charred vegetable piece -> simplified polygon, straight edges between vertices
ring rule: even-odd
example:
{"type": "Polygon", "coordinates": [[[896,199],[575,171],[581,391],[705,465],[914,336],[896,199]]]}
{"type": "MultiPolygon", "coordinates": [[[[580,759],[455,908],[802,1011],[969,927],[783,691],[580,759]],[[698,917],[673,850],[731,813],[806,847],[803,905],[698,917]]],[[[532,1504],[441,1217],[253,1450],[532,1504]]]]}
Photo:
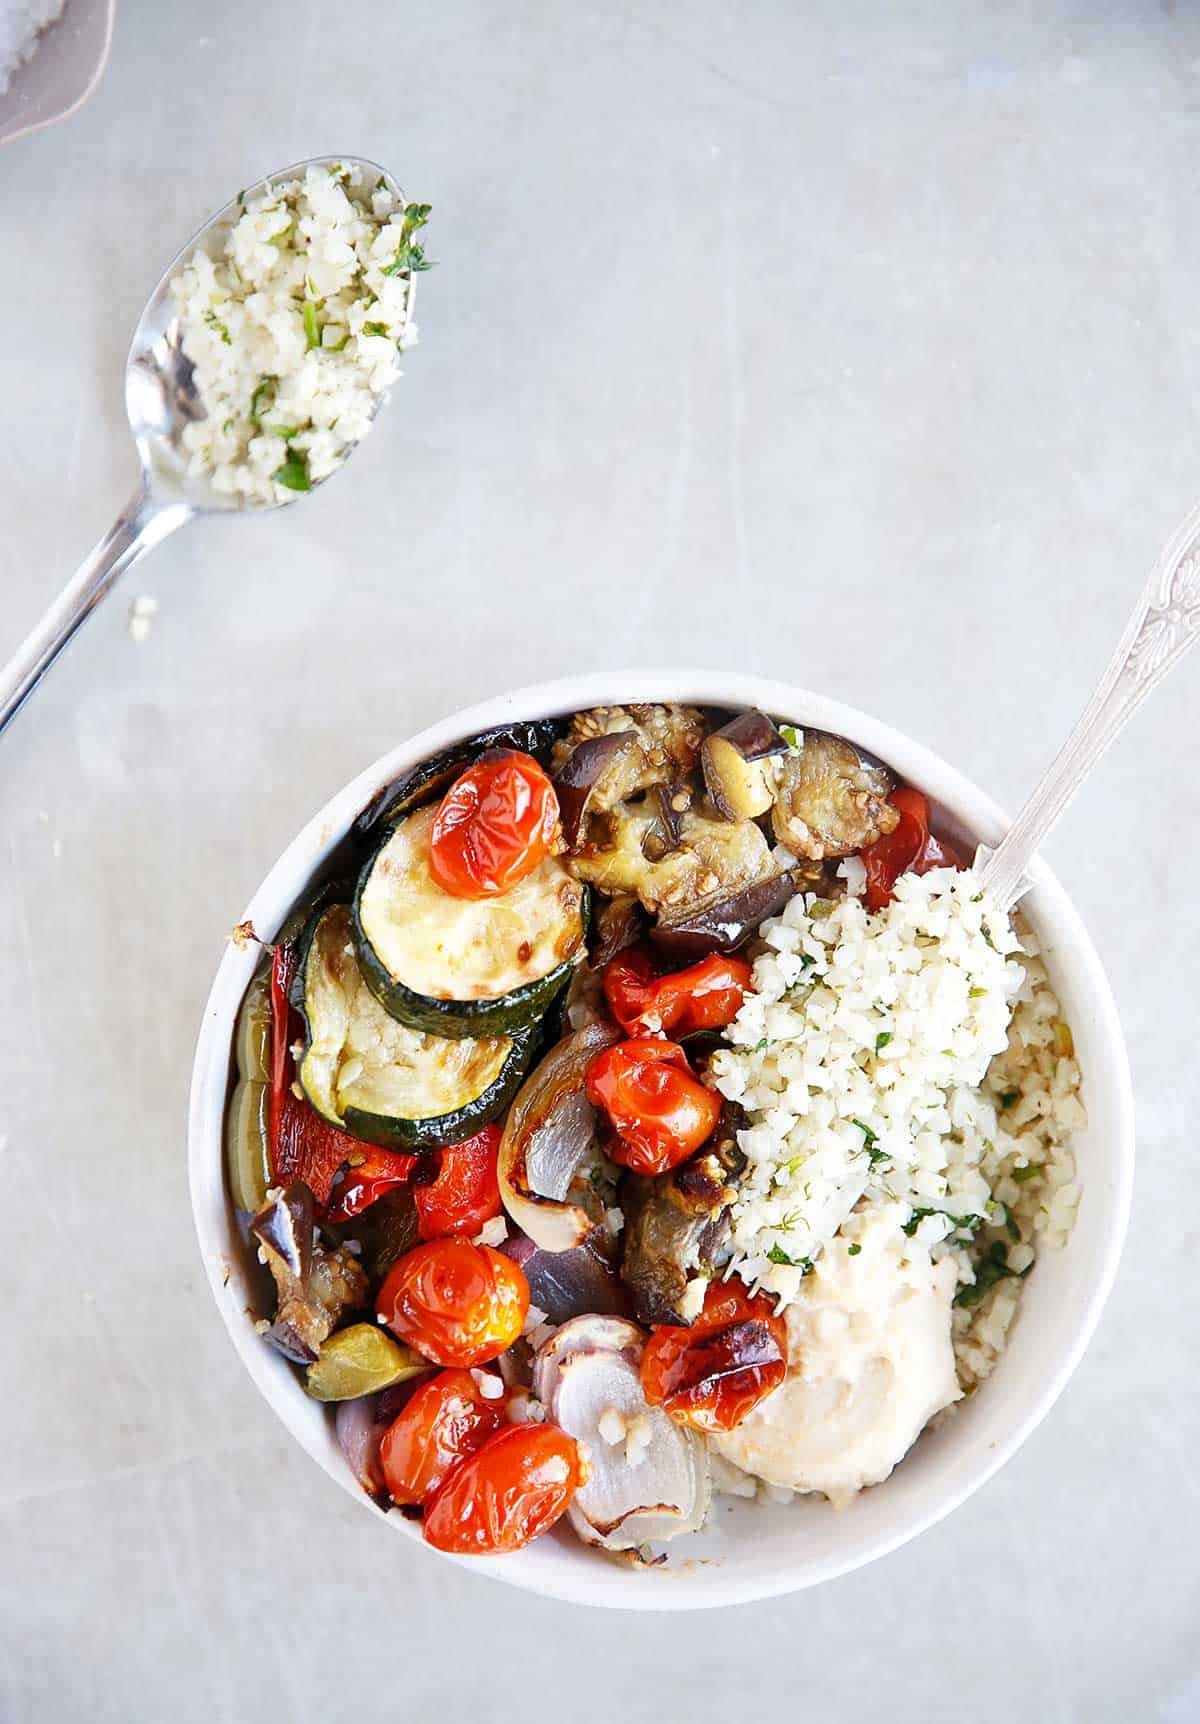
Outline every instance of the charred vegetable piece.
{"type": "Polygon", "coordinates": [[[569,865],[576,876],[610,894],[636,895],[648,912],[681,917],[697,906],[721,902],[752,886],[777,878],[780,872],[764,834],[751,820],[726,821],[689,808],[679,817],[678,838],[662,837],[664,826],[660,810],[647,797],[614,810],[603,823],[597,822],[597,837],[578,852],[569,865]]]}
{"type": "Polygon", "coordinates": [[[398,1343],[374,1323],[361,1322],[337,1331],[321,1344],[317,1358],[308,1368],[305,1375],[305,1389],[315,1399],[328,1402],[348,1400],[375,1393],[431,1370],[429,1363],[413,1350],[398,1343]]]}
{"type": "Polygon", "coordinates": [[[534,1364],[534,1390],[560,1425],[586,1447],[591,1471],[570,1505],[570,1524],[584,1542],[617,1552],[698,1530],[704,1520],[710,1496],[705,1439],[648,1405],[641,1386],[640,1367],[645,1334],[632,1323],[586,1314],[563,1325],[539,1351],[534,1364]],[[611,1442],[610,1429],[614,1414],[625,1428],[626,1441],[611,1442]],[[626,1446],[636,1444],[636,1465],[626,1446]]]}
{"type": "Polygon", "coordinates": [[[689,1328],[657,1327],[646,1344],[641,1361],[642,1388],[650,1405],[662,1406],[673,1419],[707,1433],[734,1430],[744,1417],[784,1380],[787,1369],[787,1333],[785,1321],[775,1315],[772,1301],[764,1295],[750,1295],[745,1288],[733,1283],[710,1284],[701,1314],[689,1328]]]}
{"type": "Polygon", "coordinates": [[[486,749],[511,748],[527,753],[544,765],[548,765],[552,746],[563,730],[562,720],[548,719],[535,721],[521,721],[495,728],[437,754],[413,768],[371,802],[355,821],[354,834],[360,837],[367,835],[381,823],[398,821],[414,809],[441,797],[458,775],[486,749]]]}
{"type": "Polygon", "coordinates": [[[556,774],[564,770],[570,753],[582,744],[614,734],[633,737],[636,746],[614,749],[605,769],[594,778],[589,792],[587,812],[604,813],[651,787],[680,780],[696,768],[705,729],[703,715],[693,708],[675,704],[632,704],[627,707],[603,707],[575,714],[564,742],[557,744],[553,755],[556,774]]]}
{"type": "Polygon", "coordinates": [[[795,855],[817,861],[858,853],[895,828],[900,815],[886,801],[895,781],[886,768],[864,757],[844,739],[818,731],[806,730],[799,749],[791,752],[781,761],[771,822],[778,841],[795,855]]]}
{"type": "Polygon", "coordinates": [[[298,1075],[306,1094],[321,1116],[366,1142],[396,1149],[427,1150],[472,1136],[505,1107],[518,1086],[534,1049],[533,1032],[469,1039],[442,1037],[413,1029],[390,1016],[367,986],[355,951],[351,911],[338,904],[320,913],[303,946],[296,992],[308,1036],[298,1075]]]}
{"type": "Polygon", "coordinates": [[[596,969],[603,969],[617,954],[640,940],[647,926],[647,918],[637,898],[632,895],[620,895],[603,901],[594,919],[591,953],[591,962],[596,969]]]}
{"type": "Polygon", "coordinates": [[[261,1246],[277,1288],[278,1304],[269,1339],[293,1362],[308,1364],[317,1359],[321,1345],[345,1315],[367,1303],[368,1280],[353,1256],[341,1249],[330,1251],[313,1242],[314,1209],[312,1192],[298,1181],[277,1194],[251,1223],[251,1232],[261,1246]]]}
{"type": "Polygon", "coordinates": [[[465,1141],[441,1149],[429,1180],[415,1183],[413,1194],[423,1241],[455,1235],[472,1236],[480,1231],[485,1223],[503,1212],[497,1177],[497,1154],[502,1135],[499,1126],[492,1124],[465,1141]]]}
{"type": "Polygon", "coordinates": [[[661,914],[650,930],[649,937],[654,946],[668,959],[679,961],[694,960],[712,952],[729,953],[744,945],[765,918],[778,914],[802,883],[798,873],[788,870],[728,895],[661,914]]]}
{"type": "Polygon", "coordinates": [[[921,792],[902,785],[891,793],[889,800],[898,817],[896,826],[861,854],[866,874],[865,899],[868,910],[876,913],[892,900],[896,880],[909,870],[921,875],[937,867],[963,868],[967,863],[948,842],[937,838],[930,832],[928,803],[921,792]]]}
{"type": "Polygon", "coordinates": [[[386,1507],[389,1499],[380,1459],[380,1447],[389,1423],[380,1412],[381,1397],[372,1395],[338,1403],[335,1416],[335,1432],[339,1447],[356,1480],[367,1495],[380,1507],[386,1507]]]}
{"type": "Polygon", "coordinates": [[[429,847],[436,810],[424,807],[400,822],[362,872],[354,908],[357,952],[364,979],[387,1013],[411,1028],[446,1037],[478,1037],[509,1034],[535,1023],[568,980],[584,949],[584,892],[555,856],[547,856],[533,872],[499,897],[477,900],[455,897],[441,890],[429,871],[429,847]]]}
{"type": "Polygon", "coordinates": [[[372,1282],[380,1281],[396,1262],[419,1242],[419,1222],[411,1183],[388,1191],[368,1208],[335,1232],[339,1237],[352,1239],[360,1245],[360,1262],[372,1282]]]}
{"type": "Polygon", "coordinates": [[[408,1185],[421,1162],[415,1154],[403,1154],[375,1146],[364,1145],[361,1159],[356,1158],[335,1176],[323,1218],[326,1227],[349,1221],[369,1208],[391,1190],[408,1185]]]}
{"type": "Polygon", "coordinates": [[[571,1197],[572,1182],[595,1137],[595,1114],[585,1094],[586,1076],[597,1054],[617,1041],[620,1033],[606,1022],[596,1022],[564,1038],[546,1055],[516,1096],[508,1116],[498,1157],[498,1175],[502,1200],[513,1221],[545,1251],[565,1251],[581,1243],[598,1219],[571,1197]]]}
{"type": "Polygon", "coordinates": [[[529,1286],[531,1303],[546,1313],[547,1321],[556,1326],[583,1314],[627,1316],[630,1302],[625,1287],[606,1254],[594,1243],[594,1233],[584,1244],[562,1251],[545,1251],[524,1234],[517,1234],[506,1240],[501,1250],[522,1268],[529,1286]]]}
{"type": "Polygon", "coordinates": [[[767,757],[787,752],[788,743],[766,715],[755,709],[743,713],[706,738],[702,748],[701,759],[706,790],[715,808],[726,819],[757,819],[771,808],[774,795],[773,780],[762,764],[767,757]]]}
{"type": "Polygon", "coordinates": [[[605,806],[612,806],[614,788],[621,788],[626,777],[633,783],[639,775],[643,762],[641,746],[635,731],[627,730],[587,738],[571,749],[553,776],[561,813],[563,834],[568,847],[574,847],[583,833],[589,805],[603,796],[605,806]]]}
{"type": "Polygon", "coordinates": [[[736,1113],[728,1107],[711,1146],[665,1178],[649,1178],[631,1173],[622,1178],[618,1196],[624,1215],[622,1277],[632,1293],[636,1317],[646,1324],[685,1324],[689,1281],[697,1275],[711,1275],[722,1267],[729,1257],[729,1211],[746,1159],[736,1145],[736,1113]]]}

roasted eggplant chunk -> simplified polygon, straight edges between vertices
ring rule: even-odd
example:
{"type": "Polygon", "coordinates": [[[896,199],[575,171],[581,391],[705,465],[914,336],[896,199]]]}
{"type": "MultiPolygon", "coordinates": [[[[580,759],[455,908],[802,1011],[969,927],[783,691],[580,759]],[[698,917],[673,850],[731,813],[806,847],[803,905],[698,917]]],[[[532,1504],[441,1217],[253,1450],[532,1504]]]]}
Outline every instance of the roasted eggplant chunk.
{"type": "Polygon", "coordinates": [[[317,1358],[323,1342],[347,1313],[365,1306],[368,1296],[368,1280],[355,1258],[341,1247],[331,1250],[314,1241],[314,1206],[311,1192],[302,1182],[294,1182],[273,1197],[253,1219],[250,1230],[261,1248],[277,1288],[277,1310],[268,1337],[293,1363],[310,1364],[317,1358]]]}
{"type": "Polygon", "coordinates": [[[619,1201],[625,1217],[621,1273],[633,1297],[635,1315],[643,1324],[687,1324],[684,1306],[689,1280],[699,1273],[711,1275],[729,1260],[728,1208],[736,1193],[737,1184],[746,1162],[736,1143],[737,1110],[726,1107],[715,1138],[699,1154],[669,1175],[652,1177],[626,1173],[619,1186],[619,1201]]]}
{"type": "Polygon", "coordinates": [[[887,798],[896,781],[885,768],[865,758],[845,740],[819,731],[805,731],[800,748],[787,754],[780,763],[771,823],[777,840],[795,855],[815,861],[852,855],[893,830],[900,816],[887,798]]]}
{"type": "Polygon", "coordinates": [[[696,709],[676,704],[632,704],[627,707],[602,707],[574,715],[566,738],[554,747],[555,781],[569,802],[563,814],[569,844],[585,835],[586,815],[603,814],[649,789],[683,779],[696,768],[705,731],[704,718],[696,709]],[[574,807],[582,787],[587,806],[574,807]],[[606,740],[613,736],[630,739],[617,744],[606,740]]]}

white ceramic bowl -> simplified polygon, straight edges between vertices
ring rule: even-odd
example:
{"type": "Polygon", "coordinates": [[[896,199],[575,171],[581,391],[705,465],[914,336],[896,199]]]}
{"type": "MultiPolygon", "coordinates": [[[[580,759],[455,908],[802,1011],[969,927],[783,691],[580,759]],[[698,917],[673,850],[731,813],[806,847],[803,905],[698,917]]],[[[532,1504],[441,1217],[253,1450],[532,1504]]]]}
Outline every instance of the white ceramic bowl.
{"type": "MultiPolygon", "coordinates": [[[[1006,1355],[982,1391],[939,1428],[924,1435],[891,1478],[839,1513],[818,1499],[771,1508],[718,1497],[705,1532],[679,1546],[666,1566],[637,1572],[588,1550],[565,1531],[548,1535],[520,1553],[490,1560],[452,1558],[519,1587],[568,1600],[609,1607],[675,1610],[705,1608],[787,1593],[845,1573],[887,1553],[941,1519],[993,1475],[1047,1413],[1081,1358],[1112,1284],[1127,1223],[1133,1164],[1132,1090],[1123,1036],[1104,971],[1080,919],[1049,870],[1039,864],[1026,906],[1075,1037],[1090,1124],[1075,1143],[1084,1193],[1076,1226],[1065,1250],[1044,1252],[1027,1284],[1006,1355]]],[[[270,939],[314,872],[374,793],[411,765],[448,744],[511,719],[542,717],[613,702],[676,700],[731,707],[757,706],[781,718],[845,735],[880,757],[927,794],[950,837],[994,843],[1008,824],[996,805],[956,770],[885,723],[818,695],[754,677],[703,671],[664,670],[593,674],[517,691],[452,716],[391,751],[349,784],[316,815],[275,863],[242,917],[270,939]]],[[[248,1372],[282,1422],[321,1467],[381,1524],[381,1537],[399,1536],[429,1553],[416,1526],[370,1505],[341,1457],[326,1410],[306,1397],[292,1368],[257,1335],[245,1311],[250,1299],[240,1244],[223,1180],[222,1118],[230,1077],[232,1031],[240,999],[260,957],[256,948],[228,945],[206,1007],[194,1065],[189,1128],[190,1186],[197,1232],[214,1298],[248,1372]]]]}

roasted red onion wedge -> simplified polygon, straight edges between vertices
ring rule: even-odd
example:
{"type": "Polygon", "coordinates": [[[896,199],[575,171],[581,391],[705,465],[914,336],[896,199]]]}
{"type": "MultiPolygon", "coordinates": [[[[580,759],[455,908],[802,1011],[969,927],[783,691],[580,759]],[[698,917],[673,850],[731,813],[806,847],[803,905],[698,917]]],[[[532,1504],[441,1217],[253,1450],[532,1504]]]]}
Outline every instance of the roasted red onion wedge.
{"type": "Polygon", "coordinates": [[[522,1268],[529,1286],[532,1304],[545,1312],[550,1324],[563,1324],[574,1317],[590,1313],[624,1316],[628,1312],[629,1300],[625,1286],[611,1263],[588,1243],[563,1251],[546,1251],[525,1235],[516,1233],[506,1240],[500,1249],[522,1268]]]}
{"type": "Polygon", "coordinates": [[[553,1421],[587,1447],[591,1475],[574,1497],[567,1516],[582,1541],[616,1552],[698,1531],[706,1515],[710,1491],[706,1443],[697,1431],[678,1425],[659,1409],[648,1407],[642,1392],[639,1366],[644,1334],[635,1324],[590,1314],[568,1322],[540,1349],[534,1363],[534,1389],[553,1421]]]}
{"type": "Polygon", "coordinates": [[[619,1029],[597,1022],[568,1036],[552,1049],[519,1091],[511,1107],[498,1156],[498,1176],[502,1200],[513,1221],[542,1249],[559,1253],[580,1245],[595,1223],[582,1207],[567,1200],[571,1183],[594,1138],[594,1113],[582,1090],[589,1067],[600,1052],[621,1037],[619,1029]]]}
{"type": "Polygon", "coordinates": [[[361,1488],[380,1506],[387,1506],[389,1499],[379,1459],[380,1444],[390,1421],[380,1415],[379,1396],[369,1395],[338,1403],[335,1416],[335,1432],[339,1446],[361,1488]]]}

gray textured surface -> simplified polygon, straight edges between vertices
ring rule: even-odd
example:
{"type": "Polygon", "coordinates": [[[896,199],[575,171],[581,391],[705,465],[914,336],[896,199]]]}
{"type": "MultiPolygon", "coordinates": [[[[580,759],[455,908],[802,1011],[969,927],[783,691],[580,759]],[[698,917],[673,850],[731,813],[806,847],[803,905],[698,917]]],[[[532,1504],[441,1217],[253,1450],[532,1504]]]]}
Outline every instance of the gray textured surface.
{"type": "Polygon", "coordinates": [[[0,1718],[10,1721],[348,1720],[425,1714],[445,1720],[807,1718],[849,1720],[1200,1720],[1198,1233],[1190,1181],[1197,1109],[1196,666],[1163,688],[1049,846],[1109,965],[1131,1043],[1140,1107],[1140,1172],[1131,1236],[1114,1298],[1085,1364],[1046,1425],[982,1495],[910,1548],[822,1591],[708,1620],[590,1616],[427,1563],[384,1537],[286,1439],[241,1373],[201,1282],[185,1194],[183,1123],[193,1032],[226,929],[285,839],[334,788],[395,738],[457,705],[567,667],[677,660],[765,670],[881,711],[1014,803],[1086,696],[1159,542],[1200,491],[1200,231],[1193,212],[1200,127],[1200,24],[1186,11],[1143,4],[845,5],[350,3],[325,13],[276,0],[123,0],[112,63],[97,96],[73,122],[0,152],[0,576],[3,656],[114,513],[134,479],[119,397],[127,335],[168,253],[209,209],[263,170],[325,148],[374,154],[435,207],[418,348],[390,410],[347,474],[281,518],[200,526],[168,544],[93,621],[0,746],[0,1122],[7,1242],[0,1275],[5,1390],[0,1425],[0,1718]],[[162,601],[148,642],[127,637],[128,601],[140,590],[162,601]]]}

